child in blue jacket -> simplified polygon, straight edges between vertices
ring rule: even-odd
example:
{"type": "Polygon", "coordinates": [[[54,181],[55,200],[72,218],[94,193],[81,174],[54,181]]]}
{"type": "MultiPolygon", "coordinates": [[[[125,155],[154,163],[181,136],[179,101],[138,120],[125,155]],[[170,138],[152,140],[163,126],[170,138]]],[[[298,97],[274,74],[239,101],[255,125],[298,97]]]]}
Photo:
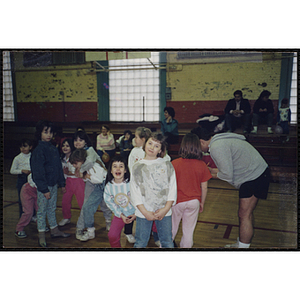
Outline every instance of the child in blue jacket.
{"type": "Polygon", "coordinates": [[[37,218],[37,226],[39,234],[39,245],[42,247],[47,247],[45,236],[46,224],[46,215],[47,217],[51,232],[51,237],[67,237],[71,234],[64,233],[59,230],[56,220],[56,216],[57,190],[58,186],[62,187],[62,192],[65,193],[65,180],[58,150],[51,142],[53,135],[54,124],[51,122],[42,120],[37,123],[36,130],[36,139],[38,140],[38,144],[32,153],[30,160],[31,171],[32,173],[32,178],[37,187],[37,201],[38,205],[37,218]]]}

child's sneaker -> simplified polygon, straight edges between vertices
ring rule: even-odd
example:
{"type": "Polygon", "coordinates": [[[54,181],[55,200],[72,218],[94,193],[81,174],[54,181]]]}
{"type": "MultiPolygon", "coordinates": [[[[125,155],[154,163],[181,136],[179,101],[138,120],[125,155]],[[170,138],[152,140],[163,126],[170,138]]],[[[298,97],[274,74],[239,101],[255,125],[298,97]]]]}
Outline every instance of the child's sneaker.
{"type": "Polygon", "coordinates": [[[63,219],[57,224],[60,226],[65,226],[65,225],[70,223],[70,219],[63,219]]]}
{"type": "Polygon", "coordinates": [[[135,243],[136,241],[135,237],[131,234],[127,235],[126,236],[126,237],[129,243],[135,243]]]}
{"type": "Polygon", "coordinates": [[[26,231],[17,231],[15,232],[15,236],[17,236],[19,238],[26,238],[27,236],[25,232],[26,231]]]}
{"type": "Polygon", "coordinates": [[[111,226],[111,221],[106,221],[106,231],[109,231],[111,226]]]}
{"type": "Polygon", "coordinates": [[[155,243],[155,244],[157,247],[161,247],[161,244],[159,240],[158,239],[155,243]]]}
{"type": "Polygon", "coordinates": [[[83,235],[83,230],[81,229],[76,229],[76,239],[81,240],[81,238],[83,235]]]}
{"type": "Polygon", "coordinates": [[[95,229],[93,226],[92,228],[88,228],[86,232],[84,233],[80,239],[82,241],[86,241],[90,239],[94,239],[95,237],[95,229]]]}

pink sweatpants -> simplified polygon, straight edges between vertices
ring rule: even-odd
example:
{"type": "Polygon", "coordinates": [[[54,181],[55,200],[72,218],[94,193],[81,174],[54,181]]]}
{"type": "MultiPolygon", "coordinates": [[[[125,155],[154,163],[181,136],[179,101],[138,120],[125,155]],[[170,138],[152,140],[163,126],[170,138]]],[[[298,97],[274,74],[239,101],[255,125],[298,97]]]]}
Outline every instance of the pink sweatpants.
{"type": "Polygon", "coordinates": [[[177,233],[178,229],[181,219],[182,219],[182,232],[183,234],[180,243],[180,248],[191,248],[193,245],[193,235],[195,227],[197,223],[198,216],[200,205],[199,199],[195,199],[184,202],[179,203],[172,207],[172,239],[174,240],[177,233]]]}
{"type": "Polygon", "coordinates": [[[125,224],[122,219],[115,216],[114,215],[112,222],[111,221],[111,226],[108,235],[109,240],[111,248],[121,248],[120,238],[122,230],[125,225],[125,224]]]}
{"type": "Polygon", "coordinates": [[[71,205],[73,194],[74,196],[75,194],[78,205],[81,210],[84,200],[84,193],[85,185],[84,181],[80,178],[72,178],[68,177],[66,180],[66,193],[63,194],[62,201],[62,208],[63,218],[66,219],[70,219],[71,217],[71,205]]]}
{"type": "Polygon", "coordinates": [[[21,190],[20,195],[23,211],[23,212],[19,221],[16,227],[16,231],[23,231],[25,226],[27,226],[30,222],[33,215],[34,209],[38,212],[37,197],[37,189],[33,187],[30,186],[28,182],[23,185],[21,190]]]}

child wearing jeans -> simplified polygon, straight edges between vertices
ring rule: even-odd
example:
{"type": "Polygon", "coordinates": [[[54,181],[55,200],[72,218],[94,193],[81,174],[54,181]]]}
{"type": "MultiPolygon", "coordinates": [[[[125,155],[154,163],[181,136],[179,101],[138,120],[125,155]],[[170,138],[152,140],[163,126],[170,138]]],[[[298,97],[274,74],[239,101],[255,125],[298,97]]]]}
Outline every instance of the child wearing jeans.
{"type": "Polygon", "coordinates": [[[30,166],[30,161],[32,145],[31,141],[27,139],[22,139],[19,145],[21,153],[15,157],[11,166],[10,173],[18,175],[17,184],[18,195],[19,211],[19,216],[20,218],[23,212],[22,205],[22,204],[20,196],[21,189],[23,185],[27,183],[27,178],[31,171],[30,166]]]}
{"type": "Polygon", "coordinates": [[[121,248],[120,238],[122,230],[125,224],[131,224],[135,219],[135,209],[130,202],[130,173],[126,162],[126,158],[119,156],[114,156],[109,165],[106,179],[106,183],[104,193],[104,199],[107,205],[115,215],[112,221],[110,230],[108,234],[109,241],[112,248],[121,248]]]}
{"type": "Polygon", "coordinates": [[[58,150],[51,142],[53,135],[54,124],[51,122],[42,120],[37,123],[36,130],[36,139],[39,141],[31,156],[30,163],[32,174],[32,178],[37,187],[37,201],[38,205],[37,218],[37,226],[39,234],[39,245],[42,247],[47,247],[45,236],[46,226],[46,216],[49,223],[52,238],[59,237],[69,237],[70,235],[59,230],[56,220],[56,216],[57,190],[58,186],[62,187],[62,192],[65,193],[65,180],[62,168],[58,150]]]}
{"type": "Polygon", "coordinates": [[[63,218],[58,224],[59,226],[63,226],[70,223],[71,215],[71,204],[73,195],[75,195],[79,208],[81,209],[83,204],[84,198],[84,194],[85,184],[82,178],[75,177],[75,169],[69,161],[70,156],[74,149],[73,143],[72,139],[66,139],[62,142],[62,146],[61,148],[63,156],[62,159],[62,165],[64,173],[66,180],[66,191],[63,195],[62,200],[62,208],[63,218]]]}
{"type": "Polygon", "coordinates": [[[172,161],[172,164],[175,170],[177,185],[177,203],[172,208],[172,236],[174,241],[181,219],[182,221],[182,232],[183,234],[180,243],[180,248],[191,248],[193,244],[193,234],[198,218],[198,212],[202,213],[207,194],[207,182],[212,176],[206,164],[202,159],[202,153],[198,136],[192,133],[188,133],[184,137],[181,144],[179,152],[180,157],[172,161]]]}
{"type": "Polygon", "coordinates": [[[136,241],[134,245],[135,248],[143,248],[147,246],[150,236],[153,222],[155,222],[160,243],[162,248],[174,248],[172,237],[172,213],[171,206],[176,204],[177,194],[177,189],[175,172],[171,162],[163,160],[166,150],[166,146],[165,137],[160,133],[152,133],[144,145],[145,158],[135,163],[132,168],[130,185],[131,195],[131,200],[136,209],[135,213],[136,217],[136,241]]]}
{"type": "MultiPolygon", "coordinates": [[[[82,241],[86,241],[95,238],[94,215],[96,212],[98,207],[103,200],[103,194],[107,172],[104,168],[102,168],[99,164],[95,162],[92,168],[86,172],[80,173],[82,178],[94,186],[93,190],[90,194],[86,201],[84,201],[81,212],[83,213],[84,227],[88,229],[85,233],[78,238],[82,241]]],[[[80,169],[85,162],[87,158],[87,151],[83,149],[77,149],[70,155],[70,163],[76,168],[80,169]]],[[[111,218],[111,211],[108,217],[111,218]]]]}
{"type": "MultiPolygon", "coordinates": [[[[82,149],[86,150],[87,157],[83,164],[79,167],[75,169],[75,176],[79,178],[83,175],[80,174],[86,172],[93,167],[96,162],[105,170],[106,170],[105,166],[101,159],[92,146],[92,142],[84,130],[77,130],[74,135],[73,138],[74,147],[77,149],[82,149]]],[[[76,239],[81,240],[85,226],[85,223],[83,214],[83,210],[81,210],[80,215],[77,222],[76,229],[76,239]]],[[[111,211],[106,205],[104,201],[101,201],[100,206],[105,218],[106,222],[106,230],[109,231],[111,223],[111,211]]],[[[90,195],[93,191],[96,186],[88,180],[85,184],[84,197],[84,203],[87,201],[90,195]]]]}

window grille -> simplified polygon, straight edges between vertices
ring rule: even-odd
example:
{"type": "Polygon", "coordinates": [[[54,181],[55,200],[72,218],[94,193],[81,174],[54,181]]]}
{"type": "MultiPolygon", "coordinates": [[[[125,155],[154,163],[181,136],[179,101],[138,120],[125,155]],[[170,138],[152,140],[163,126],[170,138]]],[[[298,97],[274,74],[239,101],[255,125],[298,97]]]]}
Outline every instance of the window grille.
{"type": "MultiPolygon", "coordinates": [[[[134,59],[112,60],[109,61],[109,95],[110,121],[133,121],[137,122],[146,121],[159,121],[159,70],[154,68],[147,58],[142,58],[140,59],[134,59]],[[114,71],[114,69],[118,69],[118,71],[114,71]]],[[[155,65],[159,63],[159,52],[152,52],[150,60],[155,65]]]]}

